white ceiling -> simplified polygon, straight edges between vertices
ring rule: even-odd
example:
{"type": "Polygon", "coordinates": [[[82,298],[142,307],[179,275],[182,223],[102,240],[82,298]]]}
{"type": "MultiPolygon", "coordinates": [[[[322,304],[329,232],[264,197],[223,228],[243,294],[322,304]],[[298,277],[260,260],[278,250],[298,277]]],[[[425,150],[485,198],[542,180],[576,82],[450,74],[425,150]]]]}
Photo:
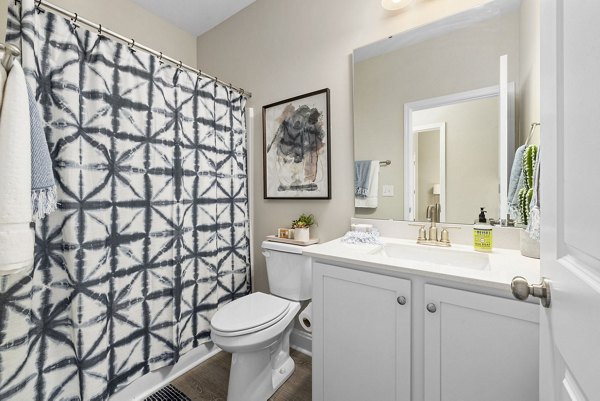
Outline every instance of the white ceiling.
{"type": "Polygon", "coordinates": [[[169,21],[184,30],[189,32],[195,36],[199,36],[227,19],[256,1],[257,0],[178,0],[174,1],[154,0],[133,0],[141,6],[155,14],[169,21]]]}

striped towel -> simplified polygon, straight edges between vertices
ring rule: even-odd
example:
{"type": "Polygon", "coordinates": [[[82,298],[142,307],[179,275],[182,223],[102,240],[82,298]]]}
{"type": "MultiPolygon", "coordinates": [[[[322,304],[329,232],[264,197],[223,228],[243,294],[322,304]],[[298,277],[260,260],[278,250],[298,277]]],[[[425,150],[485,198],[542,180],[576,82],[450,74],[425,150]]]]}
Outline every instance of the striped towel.
{"type": "Polygon", "coordinates": [[[27,89],[28,93],[31,137],[31,199],[32,211],[34,218],[40,219],[56,210],[57,206],[57,195],[52,166],[52,162],[47,144],[42,122],[34,95],[28,85],[27,89]]]}

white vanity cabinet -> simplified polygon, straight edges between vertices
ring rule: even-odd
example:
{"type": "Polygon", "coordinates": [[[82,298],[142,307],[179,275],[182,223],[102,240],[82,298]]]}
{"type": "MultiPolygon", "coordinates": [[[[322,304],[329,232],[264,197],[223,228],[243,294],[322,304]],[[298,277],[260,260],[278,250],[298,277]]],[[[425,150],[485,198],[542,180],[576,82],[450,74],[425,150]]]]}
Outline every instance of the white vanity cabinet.
{"type": "Polygon", "coordinates": [[[424,381],[425,401],[531,401],[538,400],[539,307],[534,304],[461,290],[425,284],[424,352],[424,381]]]}
{"type": "Polygon", "coordinates": [[[318,263],[313,263],[313,307],[313,331],[313,401],[361,401],[370,400],[411,401],[411,357],[411,310],[410,306],[411,284],[409,280],[364,272],[318,263]]]}
{"type": "Polygon", "coordinates": [[[313,261],[313,401],[320,401],[508,401],[538,401],[538,306],[533,303],[520,302],[503,296],[503,291],[462,285],[456,282],[427,278],[417,274],[395,275],[313,261]]]}

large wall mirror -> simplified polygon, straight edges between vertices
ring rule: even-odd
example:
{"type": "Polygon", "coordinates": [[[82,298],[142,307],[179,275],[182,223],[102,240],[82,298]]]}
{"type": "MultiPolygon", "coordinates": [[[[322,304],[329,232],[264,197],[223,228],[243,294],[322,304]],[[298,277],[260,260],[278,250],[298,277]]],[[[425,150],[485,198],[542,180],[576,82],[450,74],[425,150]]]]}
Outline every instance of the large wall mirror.
{"type": "Polygon", "coordinates": [[[438,205],[438,220],[442,222],[472,224],[483,206],[490,217],[496,219],[506,217],[508,180],[516,147],[525,141],[531,124],[539,121],[539,0],[493,0],[481,6],[357,49],[353,52],[354,94],[354,150],[358,180],[363,194],[355,199],[355,217],[425,221],[431,205],[438,205]],[[377,179],[371,180],[359,171],[365,167],[371,175],[378,169],[377,179]]]}

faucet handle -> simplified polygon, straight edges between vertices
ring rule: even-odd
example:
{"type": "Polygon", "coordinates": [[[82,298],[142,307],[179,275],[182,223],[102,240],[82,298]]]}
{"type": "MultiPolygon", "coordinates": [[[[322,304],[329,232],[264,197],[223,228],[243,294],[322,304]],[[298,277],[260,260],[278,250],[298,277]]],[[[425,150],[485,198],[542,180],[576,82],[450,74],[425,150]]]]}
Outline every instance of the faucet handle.
{"type": "Polygon", "coordinates": [[[422,224],[409,223],[410,226],[418,226],[419,228],[417,241],[423,241],[427,240],[427,238],[425,226],[426,225],[422,224]]]}
{"type": "Polygon", "coordinates": [[[427,240],[426,229],[425,230],[425,225],[421,225],[421,226],[419,229],[418,237],[417,240],[419,241],[423,241],[427,240]]]}
{"type": "Polygon", "coordinates": [[[448,229],[461,229],[461,227],[452,227],[444,226],[442,230],[440,236],[440,242],[441,242],[445,244],[450,244],[449,235],[448,229]]]}
{"type": "Polygon", "coordinates": [[[449,237],[449,233],[446,227],[444,227],[441,232],[440,237],[440,242],[447,244],[451,243],[450,242],[449,237]]]}

